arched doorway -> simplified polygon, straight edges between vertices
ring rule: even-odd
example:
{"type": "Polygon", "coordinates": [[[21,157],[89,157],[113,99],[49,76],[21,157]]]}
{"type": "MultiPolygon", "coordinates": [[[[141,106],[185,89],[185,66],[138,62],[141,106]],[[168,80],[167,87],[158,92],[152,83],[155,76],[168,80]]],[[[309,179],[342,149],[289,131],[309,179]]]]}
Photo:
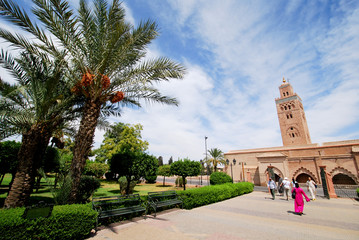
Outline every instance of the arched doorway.
{"type": "Polygon", "coordinates": [[[356,185],[356,183],[352,178],[347,175],[340,173],[338,174],[337,174],[332,178],[333,184],[350,185],[356,185]]]}
{"type": "Polygon", "coordinates": [[[280,176],[276,173],[275,172],[275,177],[274,181],[277,182],[279,181],[280,176]]]}
{"type": "Polygon", "coordinates": [[[298,175],[295,180],[299,183],[305,183],[307,182],[309,177],[311,177],[311,176],[305,173],[302,173],[298,175]]]}
{"type": "Polygon", "coordinates": [[[283,174],[278,168],[274,167],[268,167],[265,173],[266,174],[268,174],[270,178],[271,176],[275,182],[278,182],[281,176],[283,179],[283,174]]]}

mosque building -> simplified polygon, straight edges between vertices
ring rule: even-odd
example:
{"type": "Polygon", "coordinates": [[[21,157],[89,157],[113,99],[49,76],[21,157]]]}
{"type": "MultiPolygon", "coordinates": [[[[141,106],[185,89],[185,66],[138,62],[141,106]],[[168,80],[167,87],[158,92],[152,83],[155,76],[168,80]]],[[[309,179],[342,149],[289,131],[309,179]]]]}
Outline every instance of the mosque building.
{"type": "Polygon", "coordinates": [[[223,155],[229,164],[226,170],[227,174],[231,176],[235,182],[240,181],[249,181],[257,185],[265,186],[267,181],[267,172],[269,167],[273,170],[276,180],[281,176],[289,179],[293,178],[300,183],[305,183],[310,176],[317,183],[321,184],[320,168],[324,168],[326,172],[330,174],[332,178],[333,184],[358,185],[359,181],[359,140],[338,141],[334,142],[327,142],[320,144],[311,142],[310,135],[301,98],[294,92],[292,85],[283,78],[283,82],[279,87],[280,97],[275,99],[283,146],[277,147],[237,150],[229,151],[223,155]]]}

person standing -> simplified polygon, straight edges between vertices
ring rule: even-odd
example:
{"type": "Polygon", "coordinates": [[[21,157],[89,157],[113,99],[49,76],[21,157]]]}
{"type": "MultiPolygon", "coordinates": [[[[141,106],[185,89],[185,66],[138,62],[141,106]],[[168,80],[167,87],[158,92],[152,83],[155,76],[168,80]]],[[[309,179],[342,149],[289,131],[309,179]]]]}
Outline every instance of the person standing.
{"type": "Polygon", "coordinates": [[[272,200],[275,200],[275,189],[277,188],[276,183],[271,179],[273,178],[269,178],[269,181],[267,185],[270,190],[270,192],[272,196],[272,200]]]}
{"type": "Polygon", "coordinates": [[[295,212],[301,215],[303,214],[304,204],[303,195],[308,203],[310,200],[305,193],[302,188],[300,188],[298,183],[297,182],[295,183],[295,187],[292,191],[292,194],[295,190],[295,198],[294,202],[295,212]]]}
{"type": "Polygon", "coordinates": [[[283,180],[281,175],[279,173],[278,186],[279,186],[278,189],[279,195],[282,196],[284,195],[283,185],[282,184],[283,180]]]}
{"type": "Polygon", "coordinates": [[[315,185],[317,184],[310,178],[312,177],[308,177],[308,181],[306,182],[307,188],[308,191],[310,192],[312,200],[316,200],[316,194],[315,196],[316,190],[315,185]]]}
{"type": "Polygon", "coordinates": [[[286,196],[287,199],[286,199],[288,202],[288,193],[290,189],[291,182],[287,180],[289,179],[287,178],[286,176],[282,182],[281,186],[284,188],[284,192],[286,196]]]}

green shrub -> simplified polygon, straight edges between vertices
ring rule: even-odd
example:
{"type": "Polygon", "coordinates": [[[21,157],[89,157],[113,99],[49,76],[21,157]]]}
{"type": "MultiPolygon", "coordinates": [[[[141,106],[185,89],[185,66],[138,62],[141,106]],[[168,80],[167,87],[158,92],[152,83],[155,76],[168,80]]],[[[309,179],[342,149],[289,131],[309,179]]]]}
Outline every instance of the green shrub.
{"type": "Polygon", "coordinates": [[[157,177],[157,175],[152,175],[154,176],[147,176],[145,177],[146,183],[156,183],[157,177]]]}
{"type": "MultiPolygon", "coordinates": [[[[66,175],[68,176],[63,177],[63,178],[59,183],[59,188],[57,189],[52,189],[52,192],[54,200],[57,205],[64,205],[68,203],[68,200],[71,192],[72,180],[70,176],[70,174],[66,175]]],[[[52,185],[51,182],[52,181],[46,180],[49,185],[52,185]]],[[[47,179],[46,176],[45,179],[47,179]]]]}
{"type": "Polygon", "coordinates": [[[244,182],[238,183],[227,183],[219,185],[215,185],[189,189],[185,191],[176,191],[183,199],[183,208],[187,209],[191,209],[193,208],[202,206],[221,201],[244,194],[252,192],[254,186],[252,183],[244,182]]]}
{"type": "Polygon", "coordinates": [[[356,189],[357,195],[359,198],[359,188],[356,189]]]}
{"type": "MultiPolygon", "coordinates": [[[[127,182],[127,178],[124,176],[123,176],[118,179],[118,180],[120,188],[120,191],[122,195],[125,195],[126,193],[127,182]]],[[[126,194],[132,194],[137,183],[137,180],[132,180],[130,184],[130,188],[128,193],[126,194]]]]}
{"type": "Polygon", "coordinates": [[[97,178],[90,176],[86,176],[86,175],[81,177],[80,184],[78,188],[77,199],[78,197],[77,202],[80,203],[86,203],[89,199],[94,193],[101,185],[99,180],[97,178]]]}
{"type": "MultiPolygon", "coordinates": [[[[175,181],[176,188],[177,187],[183,187],[183,180],[181,176],[178,176],[175,181]]],[[[185,184],[187,184],[187,179],[185,179],[185,184]]]]}
{"type": "Polygon", "coordinates": [[[25,208],[6,209],[0,210],[0,240],[11,239],[84,239],[91,231],[95,226],[97,216],[97,212],[92,209],[90,204],[82,205],[75,204],[71,205],[67,205],[55,206],[50,217],[46,218],[39,218],[32,220],[27,220],[22,218],[25,208]]]}
{"type": "Polygon", "coordinates": [[[227,183],[231,183],[233,182],[231,177],[225,173],[223,172],[215,172],[210,175],[210,184],[213,185],[217,185],[227,183]]]}

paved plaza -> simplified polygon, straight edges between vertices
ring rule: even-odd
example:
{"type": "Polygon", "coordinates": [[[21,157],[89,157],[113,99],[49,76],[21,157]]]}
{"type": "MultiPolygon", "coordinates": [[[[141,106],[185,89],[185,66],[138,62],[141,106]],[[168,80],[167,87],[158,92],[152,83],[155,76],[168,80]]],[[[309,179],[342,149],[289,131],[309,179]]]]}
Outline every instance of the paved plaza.
{"type": "Polygon", "coordinates": [[[303,216],[294,214],[294,203],[291,198],[288,202],[282,197],[277,196],[275,200],[270,200],[270,194],[260,191],[255,191],[251,193],[221,202],[189,210],[173,209],[166,212],[159,213],[156,218],[149,216],[146,220],[139,218],[127,222],[117,223],[103,228],[88,239],[99,240],[122,239],[141,240],[164,239],[168,240],[199,239],[213,240],[218,239],[272,239],[347,239],[359,239],[359,202],[351,199],[330,199],[320,198],[305,204],[303,216]]]}

